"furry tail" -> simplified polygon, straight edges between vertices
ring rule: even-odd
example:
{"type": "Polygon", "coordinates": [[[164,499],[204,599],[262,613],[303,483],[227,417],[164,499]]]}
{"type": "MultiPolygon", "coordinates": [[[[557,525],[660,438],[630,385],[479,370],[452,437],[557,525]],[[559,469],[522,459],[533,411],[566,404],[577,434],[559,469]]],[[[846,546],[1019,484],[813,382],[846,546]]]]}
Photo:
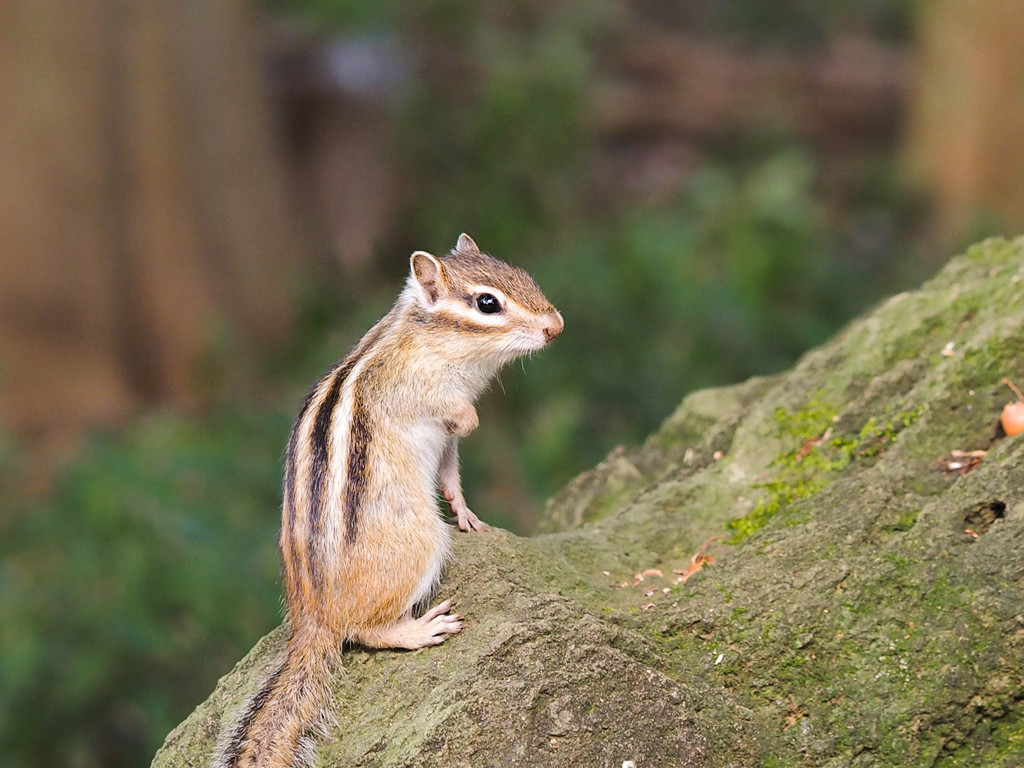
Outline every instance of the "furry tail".
{"type": "Polygon", "coordinates": [[[325,629],[317,627],[305,627],[297,630],[290,638],[281,662],[245,704],[233,728],[224,733],[215,766],[219,768],[294,768],[310,764],[315,737],[322,737],[330,718],[331,683],[340,659],[341,648],[336,637],[325,629]]]}

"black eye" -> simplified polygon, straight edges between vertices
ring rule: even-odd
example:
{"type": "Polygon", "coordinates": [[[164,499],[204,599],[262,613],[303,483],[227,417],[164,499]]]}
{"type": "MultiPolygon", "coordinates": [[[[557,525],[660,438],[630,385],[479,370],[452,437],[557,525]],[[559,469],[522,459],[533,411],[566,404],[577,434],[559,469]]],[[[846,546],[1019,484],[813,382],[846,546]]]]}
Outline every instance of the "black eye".
{"type": "Polygon", "coordinates": [[[502,308],[500,302],[494,295],[488,293],[484,293],[476,296],[476,306],[479,311],[484,314],[493,314],[501,312],[502,308]]]}

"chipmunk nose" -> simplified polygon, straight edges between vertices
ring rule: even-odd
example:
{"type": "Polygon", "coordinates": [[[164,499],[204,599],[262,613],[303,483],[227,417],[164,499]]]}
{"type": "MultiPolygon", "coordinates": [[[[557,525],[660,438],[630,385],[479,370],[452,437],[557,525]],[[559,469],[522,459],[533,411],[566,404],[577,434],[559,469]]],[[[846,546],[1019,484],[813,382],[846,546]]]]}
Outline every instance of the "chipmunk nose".
{"type": "Polygon", "coordinates": [[[549,316],[549,323],[542,329],[547,343],[560,335],[564,327],[564,321],[561,315],[557,311],[549,316]]]}

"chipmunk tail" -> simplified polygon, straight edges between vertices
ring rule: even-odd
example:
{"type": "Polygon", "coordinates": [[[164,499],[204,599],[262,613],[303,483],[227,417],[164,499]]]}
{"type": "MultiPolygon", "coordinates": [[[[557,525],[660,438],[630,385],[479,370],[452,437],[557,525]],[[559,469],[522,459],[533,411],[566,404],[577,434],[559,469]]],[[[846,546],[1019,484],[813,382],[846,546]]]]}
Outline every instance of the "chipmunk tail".
{"type": "Polygon", "coordinates": [[[232,729],[225,731],[214,768],[295,768],[311,765],[313,750],[318,739],[323,738],[330,721],[331,682],[340,660],[341,648],[336,635],[321,627],[302,627],[294,632],[279,663],[245,704],[232,729]]]}

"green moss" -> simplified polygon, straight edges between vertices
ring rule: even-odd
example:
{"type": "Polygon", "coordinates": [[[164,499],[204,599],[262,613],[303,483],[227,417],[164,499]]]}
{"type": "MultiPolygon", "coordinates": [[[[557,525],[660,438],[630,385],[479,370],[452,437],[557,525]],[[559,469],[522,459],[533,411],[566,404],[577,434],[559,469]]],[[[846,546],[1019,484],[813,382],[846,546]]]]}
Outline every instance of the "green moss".
{"type": "Polygon", "coordinates": [[[767,633],[752,611],[736,608],[729,620],[742,619],[743,629],[720,628],[725,637],[711,641],[731,650],[734,657],[748,659],[748,666],[722,664],[730,690],[744,696],[747,707],[764,715],[767,728],[779,741],[769,749],[777,754],[807,751],[809,743],[795,726],[805,722],[816,743],[817,756],[850,757],[867,748],[881,765],[931,765],[934,759],[965,743],[976,743],[978,728],[999,732],[999,745],[991,741],[992,761],[972,761],[968,753],[949,765],[1010,765],[1004,755],[1017,755],[1021,745],[1017,706],[1008,686],[981,697],[975,696],[956,721],[934,723],[928,732],[919,731],[909,713],[927,712],[949,700],[951,687],[970,686],[974,676],[955,671],[977,670],[981,652],[976,646],[994,642],[969,612],[970,596],[942,569],[929,578],[926,563],[912,556],[891,552],[882,554],[883,570],[867,584],[858,584],[852,612],[843,612],[833,603],[813,621],[785,621],[767,633]],[[907,602],[916,608],[908,614],[878,613],[886,589],[917,596],[907,602]],[[892,726],[881,730],[872,725],[884,719],[892,726]],[[761,679],[758,685],[750,685],[752,676],[761,679]]]}
{"type": "Polygon", "coordinates": [[[824,393],[819,390],[803,408],[791,413],[780,407],[776,409],[774,416],[780,436],[807,439],[814,439],[818,437],[834,422],[838,415],[835,409],[822,400],[824,393]]]}
{"type": "Polygon", "coordinates": [[[942,756],[935,764],[937,768],[965,768],[982,765],[989,766],[1016,766],[1024,763],[1024,704],[1016,702],[1004,715],[992,721],[979,723],[970,734],[970,741],[959,746],[949,754],[942,756]]]}
{"type": "MultiPolygon", "coordinates": [[[[802,409],[791,412],[779,407],[775,413],[778,437],[791,448],[774,459],[771,464],[779,470],[772,480],[753,486],[768,491],[747,515],[730,521],[726,527],[734,533],[730,543],[735,544],[762,528],[779,513],[794,503],[818,493],[829,485],[854,461],[875,458],[883,453],[886,445],[895,440],[901,431],[916,422],[924,410],[920,407],[881,417],[870,416],[854,436],[833,435],[834,424],[839,420],[838,411],[823,400],[823,393],[819,392],[802,409]]],[[[913,525],[912,519],[903,523],[913,525]]]]}
{"type": "Polygon", "coordinates": [[[1024,358],[1024,334],[1016,332],[1006,336],[991,338],[982,346],[965,351],[954,374],[954,383],[960,386],[963,392],[996,385],[1006,376],[1019,375],[1024,369],[1020,363],[1024,358]]]}
{"type": "Polygon", "coordinates": [[[900,432],[915,423],[924,412],[924,407],[918,407],[913,409],[901,411],[881,421],[873,417],[869,418],[859,432],[854,448],[855,456],[861,458],[869,458],[880,454],[884,449],[885,445],[895,440],[900,432]]]}

